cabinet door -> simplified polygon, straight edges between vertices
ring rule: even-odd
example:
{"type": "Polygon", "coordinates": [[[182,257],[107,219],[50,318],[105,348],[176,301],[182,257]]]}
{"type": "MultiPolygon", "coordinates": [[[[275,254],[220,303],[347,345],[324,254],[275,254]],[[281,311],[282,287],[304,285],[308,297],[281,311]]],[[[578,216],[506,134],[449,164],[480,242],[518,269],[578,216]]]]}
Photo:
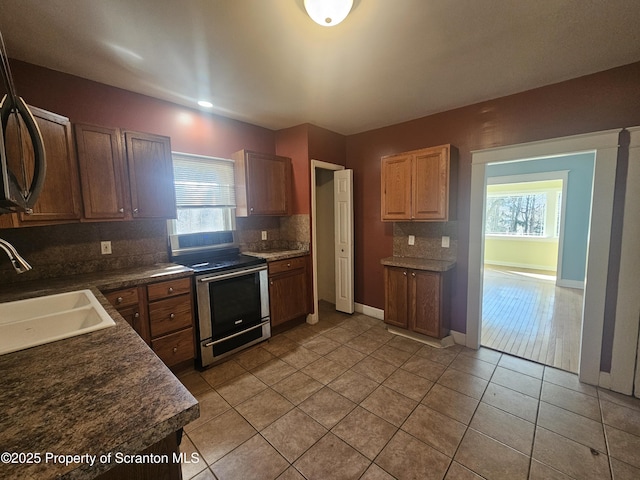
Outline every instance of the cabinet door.
{"type": "Polygon", "coordinates": [[[248,152],[246,160],[246,180],[248,215],[271,215],[284,216],[289,214],[289,201],[291,186],[291,162],[289,158],[271,155],[266,155],[248,152]]]}
{"type": "Polygon", "coordinates": [[[138,334],[138,335],[142,336],[143,329],[141,324],[142,320],[140,310],[137,305],[136,306],[120,308],[117,310],[120,314],[138,334]]]}
{"type": "Polygon", "coordinates": [[[126,214],[125,203],[125,185],[121,142],[118,130],[103,127],[75,124],[75,134],[80,174],[85,219],[124,219],[126,214]]]}
{"type": "MultiPolygon", "coordinates": [[[[19,214],[20,222],[25,223],[51,222],[77,220],[81,219],[80,190],[77,169],[76,157],[73,142],[71,125],[68,118],[34,107],[29,107],[41,132],[46,156],[46,173],[44,186],[33,208],[33,213],[29,215],[23,213],[19,214]]],[[[33,172],[33,154],[31,145],[27,135],[23,135],[23,141],[22,152],[27,172],[33,172]]],[[[18,150],[20,146],[9,141],[7,146],[8,156],[18,159],[21,155],[18,150]]],[[[7,130],[15,129],[15,125],[10,120],[7,130]]],[[[13,134],[8,133],[7,138],[11,139],[16,138],[13,134]]]]}
{"type": "Polygon", "coordinates": [[[449,174],[449,151],[447,147],[438,147],[433,149],[425,149],[415,154],[413,161],[412,192],[413,218],[417,220],[448,220],[449,174]]]}
{"type": "Polygon", "coordinates": [[[175,193],[170,141],[168,137],[128,131],[125,134],[127,162],[130,183],[132,212],[134,218],[176,218],[175,193]]]}
{"type": "Polygon", "coordinates": [[[406,269],[393,267],[384,267],[385,285],[385,299],[384,322],[399,327],[404,328],[408,328],[408,315],[409,311],[407,303],[408,301],[408,273],[406,269]]]}
{"type": "Polygon", "coordinates": [[[440,320],[441,316],[440,306],[441,290],[441,277],[439,273],[424,271],[410,271],[409,288],[409,296],[410,320],[409,329],[415,332],[425,335],[437,338],[441,338],[440,320]]]}
{"type": "Polygon", "coordinates": [[[383,157],[381,163],[381,217],[383,221],[403,220],[407,220],[411,219],[411,188],[412,160],[411,155],[406,155],[398,155],[383,157]]]}
{"type": "Polygon", "coordinates": [[[308,313],[307,288],[306,270],[296,270],[294,271],[277,275],[270,278],[269,285],[270,307],[272,327],[305,315],[308,313]]]}

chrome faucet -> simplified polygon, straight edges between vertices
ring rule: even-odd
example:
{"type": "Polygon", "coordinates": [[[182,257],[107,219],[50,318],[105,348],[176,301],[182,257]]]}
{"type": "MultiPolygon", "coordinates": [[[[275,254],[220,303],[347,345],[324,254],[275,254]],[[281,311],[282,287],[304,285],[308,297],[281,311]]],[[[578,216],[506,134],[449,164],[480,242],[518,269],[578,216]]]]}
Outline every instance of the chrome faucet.
{"type": "Polygon", "coordinates": [[[33,268],[30,265],[16,250],[9,242],[5,240],[0,238],[0,246],[7,254],[15,270],[18,274],[23,273],[33,268]]]}

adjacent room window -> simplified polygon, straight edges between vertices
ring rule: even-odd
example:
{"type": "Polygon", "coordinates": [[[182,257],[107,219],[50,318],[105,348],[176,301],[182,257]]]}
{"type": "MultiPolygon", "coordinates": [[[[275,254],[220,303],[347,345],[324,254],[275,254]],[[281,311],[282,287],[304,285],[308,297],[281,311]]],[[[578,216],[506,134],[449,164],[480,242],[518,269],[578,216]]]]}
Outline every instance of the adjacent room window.
{"type": "Polygon", "coordinates": [[[487,185],[485,228],[485,235],[537,238],[558,238],[560,233],[562,205],[562,197],[563,179],[558,179],[508,183],[491,183],[487,185]]]}
{"type": "Polygon", "coordinates": [[[487,196],[486,234],[491,234],[541,237],[545,236],[545,225],[547,198],[546,193],[525,193],[512,195],[495,195],[487,196]]]}
{"type": "Polygon", "coordinates": [[[174,179],[176,196],[177,218],[171,222],[172,234],[181,234],[235,230],[235,205],[234,164],[232,160],[173,152],[174,179]]]}

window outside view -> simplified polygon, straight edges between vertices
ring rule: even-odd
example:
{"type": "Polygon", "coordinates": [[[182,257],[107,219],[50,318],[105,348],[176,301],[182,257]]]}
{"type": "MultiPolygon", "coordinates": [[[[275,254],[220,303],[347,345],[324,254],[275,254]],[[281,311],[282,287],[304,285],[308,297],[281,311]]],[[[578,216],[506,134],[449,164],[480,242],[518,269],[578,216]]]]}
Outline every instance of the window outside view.
{"type": "Polygon", "coordinates": [[[233,161],[225,159],[177,153],[173,152],[173,160],[176,195],[177,219],[170,222],[173,234],[184,234],[204,232],[229,231],[235,229],[235,201],[234,168],[233,161]]]}

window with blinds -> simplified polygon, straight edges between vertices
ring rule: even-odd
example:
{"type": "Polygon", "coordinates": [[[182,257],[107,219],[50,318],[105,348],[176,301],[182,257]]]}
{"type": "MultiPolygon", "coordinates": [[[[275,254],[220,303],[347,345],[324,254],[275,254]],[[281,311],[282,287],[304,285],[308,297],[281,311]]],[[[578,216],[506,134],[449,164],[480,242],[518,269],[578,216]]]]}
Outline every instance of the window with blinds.
{"type": "Polygon", "coordinates": [[[235,203],[234,164],[232,160],[173,152],[172,156],[173,160],[174,178],[176,197],[177,219],[172,222],[171,233],[178,234],[235,230],[235,203]]]}

